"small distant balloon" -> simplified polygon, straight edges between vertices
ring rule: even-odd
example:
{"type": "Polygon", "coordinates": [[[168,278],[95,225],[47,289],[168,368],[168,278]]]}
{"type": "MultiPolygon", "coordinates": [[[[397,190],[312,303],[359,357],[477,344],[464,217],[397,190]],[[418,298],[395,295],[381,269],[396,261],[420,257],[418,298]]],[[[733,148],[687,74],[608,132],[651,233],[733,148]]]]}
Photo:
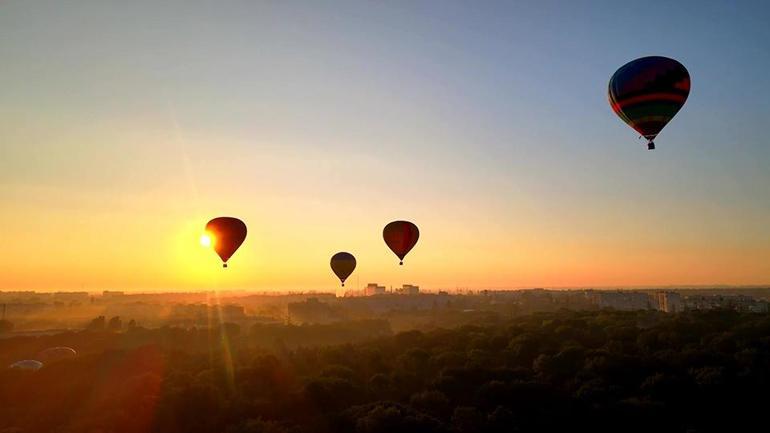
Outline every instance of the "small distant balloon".
{"type": "Polygon", "coordinates": [[[655,149],[654,139],[683,106],[688,97],[691,85],[690,76],[686,68],[676,60],[660,56],[652,56],[636,59],[619,68],[610,79],[608,93],[609,102],[613,110],[619,117],[648,141],[648,150],[655,149]]]}
{"type": "Polygon", "coordinates": [[[411,222],[407,221],[393,221],[385,226],[383,230],[383,238],[388,247],[393,251],[400,260],[400,265],[403,265],[403,259],[415,245],[419,238],[419,230],[417,226],[411,222]]]}
{"type": "Polygon", "coordinates": [[[35,360],[22,360],[14,363],[9,366],[9,368],[14,369],[30,371],[36,371],[43,367],[43,363],[39,361],[35,360]]]}
{"type": "Polygon", "coordinates": [[[356,266],[356,260],[354,256],[347,252],[338,252],[332,256],[330,263],[332,270],[340,280],[343,287],[346,279],[352,274],[356,266]]]}
{"type": "Polygon", "coordinates": [[[42,351],[38,354],[36,358],[41,361],[45,363],[53,362],[58,361],[64,359],[73,358],[77,356],[77,352],[73,348],[61,346],[55,347],[48,348],[42,351]]]}
{"type": "Polygon", "coordinates": [[[206,230],[208,237],[208,242],[219,256],[223,263],[223,267],[227,269],[227,262],[245,240],[247,233],[247,228],[244,222],[237,218],[231,217],[218,217],[209,221],[206,226],[206,230]]]}

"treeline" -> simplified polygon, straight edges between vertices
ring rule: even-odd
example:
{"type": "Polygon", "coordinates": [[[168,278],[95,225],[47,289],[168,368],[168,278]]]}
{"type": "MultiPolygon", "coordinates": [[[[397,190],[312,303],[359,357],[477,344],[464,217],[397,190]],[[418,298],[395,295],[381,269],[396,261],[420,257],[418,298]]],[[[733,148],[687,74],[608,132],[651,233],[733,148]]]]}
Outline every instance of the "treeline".
{"type": "MultiPolygon", "coordinates": [[[[764,411],[770,401],[770,316],[720,312],[667,315],[655,312],[575,312],[561,311],[426,332],[413,331],[352,343],[318,346],[307,336],[305,347],[285,344],[304,327],[256,327],[246,331],[226,326],[217,330],[137,329],[124,333],[86,332],[57,337],[79,341],[85,349],[74,359],[51,364],[35,372],[0,370],[0,432],[176,432],[275,433],[542,432],[559,431],[626,432],[700,432],[753,431],[764,424],[764,411]],[[271,349],[263,349],[256,341],[271,341],[271,349]]],[[[360,335],[345,329],[337,333],[315,329],[319,336],[358,339],[360,335]]],[[[23,343],[0,341],[0,354],[23,343]]],[[[380,326],[379,333],[388,334],[387,324],[360,323],[355,327],[380,326]]]]}

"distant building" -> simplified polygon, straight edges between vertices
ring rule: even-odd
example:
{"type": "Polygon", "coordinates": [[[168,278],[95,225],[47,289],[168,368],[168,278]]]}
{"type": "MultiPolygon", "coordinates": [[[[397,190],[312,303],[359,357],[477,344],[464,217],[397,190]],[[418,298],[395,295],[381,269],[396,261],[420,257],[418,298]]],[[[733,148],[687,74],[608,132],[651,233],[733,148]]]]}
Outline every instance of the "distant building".
{"type": "Polygon", "coordinates": [[[288,313],[290,323],[298,323],[321,324],[332,322],[338,320],[331,307],[328,303],[319,302],[318,298],[310,297],[304,302],[293,302],[288,304],[288,313]]]}
{"type": "Polygon", "coordinates": [[[386,290],[385,286],[381,286],[376,283],[368,283],[365,289],[365,296],[384,295],[386,290]]]}
{"type": "Polygon", "coordinates": [[[667,291],[662,291],[655,294],[657,302],[658,310],[668,313],[678,313],[684,311],[684,303],[682,297],[679,293],[675,292],[667,291]]]}
{"type": "Polygon", "coordinates": [[[634,291],[607,291],[588,290],[585,294],[592,304],[601,309],[606,308],[627,311],[653,309],[653,300],[647,293],[634,291]]]}
{"type": "Polygon", "coordinates": [[[398,290],[399,292],[400,293],[408,295],[417,295],[420,293],[419,288],[420,287],[415,285],[409,284],[404,284],[401,289],[398,290]]]}
{"type": "Polygon", "coordinates": [[[246,318],[245,310],[243,306],[236,304],[227,304],[221,307],[221,314],[222,320],[231,322],[245,320],[246,318]]]}
{"type": "Polygon", "coordinates": [[[520,299],[520,304],[529,311],[547,310],[551,309],[554,303],[553,292],[545,290],[541,288],[533,288],[535,289],[524,290],[516,292],[520,299]]]}
{"type": "Polygon", "coordinates": [[[72,304],[73,303],[79,303],[84,304],[88,303],[89,299],[89,294],[86,292],[53,292],[53,298],[54,302],[59,302],[72,304]]]}
{"type": "MultiPolygon", "coordinates": [[[[213,323],[226,322],[241,322],[247,319],[244,307],[237,304],[211,305],[199,303],[193,304],[175,304],[171,306],[169,314],[166,320],[169,324],[194,326],[206,326],[213,323]]],[[[123,312],[130,308],[130,305],[126,304],[121,307],[123,312]]],[[[143,309],[153,308],[153,306],[148,306],[141,304],[137,304],[143,309]]],[[[138,312],[133,314],[135,317],[138,312]]]]}
{"type": "Polygon", "coordinates": [[[731,310],[745,312],[754,312],[763,313],[768,311],[768,304],[764,301],[755,299],[752,297],[744,295],[689,295],[684,298],[684,307],[688,310],[731,310]]]}

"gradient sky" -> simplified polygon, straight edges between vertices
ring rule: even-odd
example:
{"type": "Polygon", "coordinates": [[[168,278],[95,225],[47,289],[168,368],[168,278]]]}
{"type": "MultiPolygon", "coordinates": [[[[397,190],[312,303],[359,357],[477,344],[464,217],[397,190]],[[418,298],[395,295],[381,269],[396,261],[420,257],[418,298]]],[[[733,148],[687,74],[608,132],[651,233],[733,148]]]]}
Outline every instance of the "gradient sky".
{"type": "Polygon", "coordinates": [[[613,2],[215,1],[0,1],[0,289],[95,290],[188,290],[214,288],[277,290],[334,289],[338,285],[327,264],[331,254],[347,249],[360,263],[349,282],[415,283],[429,289],[686,284],[770,284],[770,149],[767,130],[770,117],[770,2],[613,2]],[[694,84],[688,103],[657,139],[654,153],[610,110],[605,92],[610,75],[624,63],[647,54],[676,57],[689,69],[694,84]],[[223,272],[215,253],[200,246],[197,240],[207,220],[220,215],[240,216],[249,226],[248,238],[223,272]],[[401,268],[381,240],[382,226],[393,219],[410,219],[421,227],[421,240],[401,268]]]}

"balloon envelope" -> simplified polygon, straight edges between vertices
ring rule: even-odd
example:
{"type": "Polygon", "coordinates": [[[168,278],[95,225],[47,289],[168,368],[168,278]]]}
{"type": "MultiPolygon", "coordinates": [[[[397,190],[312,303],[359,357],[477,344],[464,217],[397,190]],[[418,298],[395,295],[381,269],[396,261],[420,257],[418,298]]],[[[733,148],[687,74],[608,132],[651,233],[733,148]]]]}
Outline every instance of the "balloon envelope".
{"type": "Polygon", "coordinates": [[[77,352],[73,349],[69,347],[62,347],[54,347],[48,348],[42,351],[37,355],[37,359],[45,363],[70,358],[77,356],[77,352]]]}
{"type": "Polygon", "coordinates": [[[636,59],[619,68],[610,79],[608,93],[609,102],[614,112],[625,122],[648,140],[650,149],[654,149],[653,141],[658,134],[683,106],[689,94],[690,88],[690,77],[686,68],[676,60],[659,56],[652,56],[636,59]]]}
{"type": "Polygon", "coordinates": [[[401,259],[400,264],[403,264],[403,260],[406,255],[415,245],[419,238],[419,228],[414,224],[407,221],[393,221],[385,226],[383,230],[383,238],[388,247],[401,259]]]}
{"type": "Polygon", "coordinates": [[[43,363],[39,361],[35,360],[22,360],[14,363],[9,366],[9,368],[16,369],[32,371],[36,371],[43,367],[43,363]]]}
{"type": "Polygon", "coordinates": [[[340,280],[343,287],[345,281],[353,272],[356,266],[356,259],[352,254],[345,252],[338,252],[332,256],[330,264],[333,271],[340,280]]]}
{"type": "Polygon", "coordinates": [[[206,230],[212,237],[213,248],[219,256],[223,262],[223,267],[227,267],[227,262],[244,241],[246,237],[247,231],[246,225],[239,219],[231,217],[219,217],[213,219],[207,223],[206,230]]]}

